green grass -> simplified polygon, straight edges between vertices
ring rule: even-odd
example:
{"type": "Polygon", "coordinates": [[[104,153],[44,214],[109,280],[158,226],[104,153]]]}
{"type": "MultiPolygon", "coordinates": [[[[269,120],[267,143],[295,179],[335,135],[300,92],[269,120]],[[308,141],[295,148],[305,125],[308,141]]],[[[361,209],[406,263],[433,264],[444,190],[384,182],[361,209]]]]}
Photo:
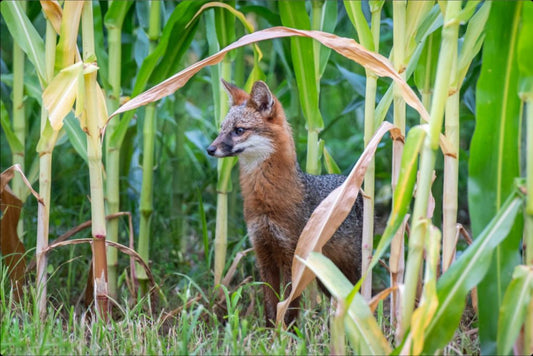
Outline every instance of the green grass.
{"type": "MultiPolygon", "coordinates": [[[[262,305],[259,293],[261,286],[256,283],[247,284],[231,294],[228,315],[219,319],[208,301],[203,299],[186,306],[172,317],[166,318],[166,311],[162,310],[152,315],[147,311],[147,301],[114,312],[116,318],[107,325],[99,321],[94,321],[86,311],[78,311],[74,306],[57,308],[49,307],[47,318],[40,320],[35,306],[36,294],[34,288],[28,288],[21,302],[14,302],[4,271],[0,293],[2,298],[0,354],[7,354],[275,354],[325,354],[329,352],[328,312],[328,301],[324,300],[316,307],[303,310],[298,321],[298,328],[295,333],[263,327],[262,307],[245,310],[252,303],[256,306],[262,305]]],[[[198,291],[191,284],[180,290],[175,297],[184,301],[191,300],[198,291]]],[[[303,305],[310,304],[307,299],[303,305]]]]}
{"type": "MultiPolygon", "coordinates": [[[[72,305],[62,302],[62,296],[49,289],[49,305],[47,318],[40,320],[36,306],[36,290],[32,287],[26,287],[22,300],[18,302],[14,301],[4,266],[2,266],[2,279],[0,287],[1,309],[0,354],[5,355],[48,354],[68,355],[73,354],[235,354],[245,355],[266,354],[286,354],[301,355],[330,353],[329,334],[329,300],[321,295],[321,302],[311,303],[309,294],[304,295],[296,329],[291,332],[265,327],[260,283],[250,281],[229,294],[229,302],[221,303],[228,309],[221,316],[210,290],[201,290],[198,285],[182,275],[187,282],[164,292],[169,300],[159,300],[151,314],[149,301],[145,299],[135,305],[126,296],[114,310],[114,319],[107,325],[94,319],[80,304],[72,305]]],[[[447,355],[468,354],[479,354],[478,334],[472,331],[477,322],[475,316],[471,313],[466,315],[452,342],[442,351],[447,355]]],[[[377,317],[390,340],[393,334],[387,313],[389,303],[385,301],[384,308],[377,308],[377,317]]],[[[50,281],[53,285],[57,275],[53,274],[50,281]]],[[[348,347],[347,352],[353,351],[348,347]]]]}

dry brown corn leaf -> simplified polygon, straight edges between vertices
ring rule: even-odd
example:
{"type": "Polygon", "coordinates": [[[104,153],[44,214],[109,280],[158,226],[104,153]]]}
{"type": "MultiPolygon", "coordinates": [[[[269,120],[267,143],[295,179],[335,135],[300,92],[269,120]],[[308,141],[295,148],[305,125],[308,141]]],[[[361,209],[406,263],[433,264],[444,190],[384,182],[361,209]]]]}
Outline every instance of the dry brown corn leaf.
{"type": "Polygon", "coordinates": [[[215,54],[191,65],[178,73],[127,102],[114,112],[110,117],[139,107],[158,100],[173,93],[185,85],[190,78],[204,67],[219,63],[228,51],[256,42],[271,39],[296,36],[313,38],[331,49],[371,70],[379,76],[390,77],[397,83],[406,102],[421,114],[425,120],[429,122],[429,115],[421,102],[414,92],[395,70],[390,62],[384,57],[379,54],[370,51],[351,39],[340,37],[326,32],[300,30],[279,26],[255,32],[244,36],[215,54]]]}
{"type": "Polygon", "coordinates": [[[378,145],[385,133],[391,131],[391,135],[399,134],[400,130],[389,122],[383,122],[376,132],[343,184],[330,193],[319,205],[312,214],[300,236],[295,251],[295,255],[292,265],[292,288],[289,297],[277,305],[277,323],[283,322],[285,313],[291,301],[298,297],[315,276],[296,256],[305,260],[312,251],[321,252],[322,247],[326,244],[351,211],[361,187],[367,167],[373,158],[378,145]]]}

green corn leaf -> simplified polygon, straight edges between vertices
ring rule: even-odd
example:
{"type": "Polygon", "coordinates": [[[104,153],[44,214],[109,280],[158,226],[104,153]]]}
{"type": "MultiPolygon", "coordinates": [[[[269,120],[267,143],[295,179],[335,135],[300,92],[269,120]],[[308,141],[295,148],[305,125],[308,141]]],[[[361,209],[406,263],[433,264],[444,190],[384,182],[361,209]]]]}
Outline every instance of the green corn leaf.
{"type": "Polygon", "coordinates": [[[0,9],[10,33],[14,40],[22,49],[26,54],[34,67],[40,80],[41,86],[45,87],[46,81],[45,61],[44,54],[45,54],[44,43],[42,39],[24,12],[19,2],[15,1],[3,1],[0,5],[0,9]]]}
{"type": "Polygon", "coordinates": [[[73,147],[80,156],[86,163],[88,162],[87,155],[87,135],[82,130],[78,120],[72,114],[68,114],[63,121],[65,130],[67,134],[69,140],[73,147]]]}
{"type": "Polygon", "coordinates": [[[357,1],[345,0],[344,5],[349,18],[357,32],[359,43],[369,50],[374,51],[375,46],[370,28],[364,15],[362,9],[362,1],[357,1]]]}
{"type": "MultiPolygon", "coordinates": [[[[187,32],[190,31],[190,21],[205,2],[206,1],[183,1],[177,5],[168,19],[163,29],[162,34],[157,46],[152,53],[145,58],[138,72],[132,93],[132,97],[136,96],[144,90],[154,70],[160,61],[164,60],[170,47],[174,46],[173,42],[177,33],[185,37],[187,32]]],[[[119,124],[111,139],[115,145],[122,142],[134,113],[133,111],[124,115],[119,124]]]]}
{"type": "Polygon", "coordinates": [[[434,86],[436,76],[438,57],[441,41],[441,35],[439,31],[436,31],[426,38],[422,52],[419,57],[418,64],[414,71],[414,77],[415,83],[419,91],[426,89],[432,89],[434,86]]]}
{"type": "MultiPolygon", "coordinates": [[[[307,127],[309,131],[320,131],[324,126],[322,117],[319,108],[317,81],[315,74],[314,53],[312,38],[291,38],[291,53],[293,66],[297,83],[300,101],[303,113],[307,123],[307,127]]],[[[283,0],[278,3],[281,18],[284,26],[300,29],[309,30],[310,26],[309,18],[307,14],[304,1],[297,0],[289,1],[283,0]]]]}
{"type": "Polygon", "coordinates": [[[411,1],[407,3],[406,14],[407,21],[405,29],[406,37],[406,52],[408,56],[411,52],[412,53],[417,44],[417,35],[421,28],[422,21],[423,22],[429,21],[427,19],[428,14],[431,19],[434,15],[431,11],[433,8],[433,3],[429,1],[411,1]]]}
{"type": "MultiPolygon", "coordinates": [[[[111,90],[111,86],[108,79],[109,75],[108,64],[109,66],[108,53],[107,48],[102,45],[96,45],[95,48],[99,69],[99,79],[103,85],[106,90],[111,90]]],[[[100,2],[96,1],[98,2],[93,2],[93,11],[94,33],[95,43],[104,43],[104,19],[101,10],[100,2]]],[[[114,1],[114,3],[121,2],[126,2],[124,1],[114,1]]]]}
{"type": "Polygon", "coordinates": [[[477,0],[473,1],[468,1],[465,3],[465,7],[462,9],[457,18],[457,20],[462,22],[466,22],[471,18],[474,13],[476,8],[481,1],[480,0],[477,0]]]}
{"type": "Polygon", "coordinates": [[[510,354],[513,345],[519,334],[527,313],[527,309],[533,292],[533,266],[520,265],[515,268],[512,281],[509,284],[505,293],[502,304],[500,308],[498,324],[497,347],[497,354],[502,355],[510,354]]]}
{"type": "Polygon", "coordinates": [[[533,42],[531,39],[533,32],[533,3],[529,2],[525,2],[523,5],[523,9],[521,29],[518,42],[517,54],[518,62],[518,66],[520,74],[519,85],[519,90],[522,100],[526,100],[533,101],[533,65],[530,64],[533,57],[533,42]]]}
{"type": "Polygon", "coordinates": [[[324,144],[323,151],[324,165],[328,174],[340,174],[342,173],[339,167],[327,149],[324,144]]]}
{"type": "Polygon", "coordinates": [[[50,120],[47,120],[43,129],[39,140],[37,144],[36,151],[41,155],[52,152],[56,142],[58,134],[58,131],[55,131],[50,124],[50,120]]]}
{"type": "Polygon", "coordinates": [[[418,156],[426,135],[425,129],[421,126],[416,126],[409,130],[403,151],[399,178],[394,195],[392,211],[386,228],[379,242],[369,267],[369,272],[379,260],[389,245],[397,230],[403,221],[409,208],[413,193],[416,177],[418,156]]]}
{"type": "Polygon", "coordinates": [[[281,21],[278,14],[274,13],[273,11],[268,8],[264,6],[254,5],[249,5],[248,6],[249,2],[241,4],[245,6],[240,6],[240,9],[244,14],[253,13],[257,15],[262,18],[268,22],[270,26],[274,27],[275,26],[281,26],[281,21]]]}
{"type": "Polygon", "coordinates": [[[352,335],[348,338],[355,344],[352,346],[362,354],[384,355],[390,353],[391,347],[381,330],[368,305],[362,296],[358,293],[353,296],[353,301],[348,305],[346,300],[352,291],[352,286],[350,282],[333,262],[320,253],[312,252],[305,261],[297,256],[320,280],[332,295],[338,299],[348,307],[348,311],[345,320],[345,325],[352,335]]]}
{"type": "MultiPolygon", "coordinates": [[[[325,1],[323,5],[323,9],[321,22],[321,26],[320,30],[329,33],[333,33],[337,24],[337,1],[325,1]]],[[[319,77],[323,77],[322,76],[325,70],[331,53],[331,49],[324,46],[319,46],[320,55],[319,58],[319,77]]]]}
{"type": "Polygon", "coordinates": [[[6,109],[3,100],[0,104],[0,121],[2,129],[3,129],[10,148],[11,152],[24,152],[24,146],[13,132],[9,119],[9,115],[6,109]]]}
{"type": "Polygon", "coordinates": [[[421,22],[419,27],[417,28],[415,38],[415,42],[418,43],[422,42],[427,36],[434,32],[438,29],[443,26],[443,17],[439,7],[436,3],[431,10],[426,14],[424,18],[421,22]]]}
{"type": "Polygon", "coordinates": [[[106,14],[104,18],[104,24],[107,29],[121,27],[124,21],[124,19],[131,6],[135,2],[131,1],[113,1],[110,5],[106,14]]]}
{"type": "MultiPolygon", "coordinates": [[[[224,47],[235,41],[235,20],[233,16],[227,12],[220,8],[215,8],[215,21],[216,33],[220,46],[224,47]]],[[[229,0],[227,4],[235,9],[235,0],[229,0]]]]}
{"type": "MultiPolygon", "coordinates": [[[[476,91],[476,125],[470,148],[468,187],[468,200],[473,235],[477,237],[501,207],[504,200],[511,194],[514,179],[520,175],[519,160],[520,134],[520,101],[518,95],[518,66],[516,56],[517,40],[519,31],[521,8],[522,2],[512,2],[508,3],[492,2],[491,9],[486,28],[486,34],[483,50],[483,61],[476,91]]],[[[522,233],[522,219],[519,218],[509,237],[496,250],[493,261],[485,279],[478,285],[481,353],[492,354],[496,353],[497,315],[494,311],[499,309],[506,288],[511,279],[513,268],[519,263],[520,257],[518,248],[522,233]]]]}
{"type": "MultiPolygon", "coordinates": [[[[439,305],[437,310],[426,330],[424,353],[433,353],[447,344],[452,337],[460,321],[465,304],[467,293],[481,281],[489,273],[493,253],[508,237],[523,202],[519,194],[515,193],[510,195],[508,199],[482,232],[459,258],[440,278],[437,285],[437,290],[439,305]]],[[[478,295],[481,301],[482,295],[478,288],[478,295]]]]}
{"type": "Polygon", "coordinates": [[[456,83],[461,84],[464,79],[472,61],[479,51],[483,43],[485,25],[490,12],[491,2],[485,2],[471,19],[468,23],[467,29],[464,36],[464,40],[461,49],[458,60],[457,74],[456,83]]]}

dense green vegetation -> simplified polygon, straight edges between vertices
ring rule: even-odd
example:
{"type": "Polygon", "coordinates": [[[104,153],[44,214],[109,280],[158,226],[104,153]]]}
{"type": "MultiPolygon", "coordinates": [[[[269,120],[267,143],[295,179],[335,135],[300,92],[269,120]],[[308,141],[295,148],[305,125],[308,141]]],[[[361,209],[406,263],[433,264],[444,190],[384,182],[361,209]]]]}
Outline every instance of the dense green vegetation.
{"type": "MultiPolygon", "coordinates": [[[[533,77],[532,68],[533,7],[531,3],[335,1],[197,1],[165,2],[94,1],[84,4],[45,2],[3,2],[1,21],[1,104],[0,167],[3,171],[17,162],[46,205],[39,205],[16,172],[10,187],[23,202],[21,220],[16,229],[24,247],[27,270],[16,275],[7,237],[18,222],[7,219],[6,196],[2,193],[1,353],[240,354],[390,353],[394,348],[405,353],[510,353],[531,350],[533,343],[533,201],[527,193],[533,191],[533,77]],[[353,177],[365,176],[366,236],[373,259],[365,262],[366,282],[351,287],[321,255],[311,254],[306,262],[339,301],[333,306],[313,288],[305,292],[298,326],[290,331],[265,329],[260,284],[244,223],[236,159],[213,159],[205,152],[228,108],[220,77],[249,91],[254,81],[263,79],[282,103],[293,130],[300,167],[311,173],[339,172],[348,175],[366,147],[377,150],[366,172],[356,167],[353,177]],[[138,108],[106,119],[123,104],[141,101],[145,91],[250,33],[278,26],[323,31],[358,41],[368,50],[385,56],[374,61],[356,58],[303,37],[266,40],[230,51],[220,63],[204,68],[178,86],[160,84],[171,89],[159,100],[151,99],[138,108]],[[69,239],[92,238],[93,249],[86,243],[58,246],[48,252],[48,259],[35,259],[52,242],[86,221],[94,221],[69,239]],[[102,237],[134,248],[148,262],[157,286],[152,286],[149,274],[125,252],[109,247],[105,257],[102,237]],[[382,121],[390,121],[399,129],[374,144],[370,140],[382,121]],[[377,305],[370,313],[367,301],[384,289],[387,293],[377,305]],[[105,221],[105,215],[129,211],[133,223],[131,231],[127,215],[105,221]],[[107,324],[104,319],[108,294],[112,311],[107,324]],[[10,285],[17,277],[26,282],[22,290],[10,285]],[[413,99],[402,85],[405,81],[419,98],[413,99]],[[389,72],[381,73],[386,57],[390,60],[389,72]],[[107,273],[104,293],[99,273],[107,273]],[[94,314],[94,296],[98,301],[98,316],[94,314]],[[516,341],[522,325],[525,337],[516,341]],[[415,108],[419,100],[427,111],[415,108]],[[386,288],[401,284],[401,290],[386,288]]],[[[301,239],[311,249],[324,231],[316,230],[301,239]]],[[[342,219],[337,208],[351,203],[342,199],[329,207],[333,219],[342,219]]],[[[356,177],[348,189],[360,189],[356,177]]]]}

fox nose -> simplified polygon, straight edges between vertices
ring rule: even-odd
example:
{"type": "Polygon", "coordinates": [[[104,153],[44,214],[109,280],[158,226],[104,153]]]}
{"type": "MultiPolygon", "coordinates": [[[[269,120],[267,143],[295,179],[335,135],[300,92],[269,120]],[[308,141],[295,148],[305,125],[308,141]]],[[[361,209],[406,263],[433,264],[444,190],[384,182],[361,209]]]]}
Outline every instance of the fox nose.
{"type": "Polygon", "coordinates": [[[214,155],[217,148],[215,146],[211,145],[212,146],[207,147],[207,153],[212,156],[214,155]]]}

